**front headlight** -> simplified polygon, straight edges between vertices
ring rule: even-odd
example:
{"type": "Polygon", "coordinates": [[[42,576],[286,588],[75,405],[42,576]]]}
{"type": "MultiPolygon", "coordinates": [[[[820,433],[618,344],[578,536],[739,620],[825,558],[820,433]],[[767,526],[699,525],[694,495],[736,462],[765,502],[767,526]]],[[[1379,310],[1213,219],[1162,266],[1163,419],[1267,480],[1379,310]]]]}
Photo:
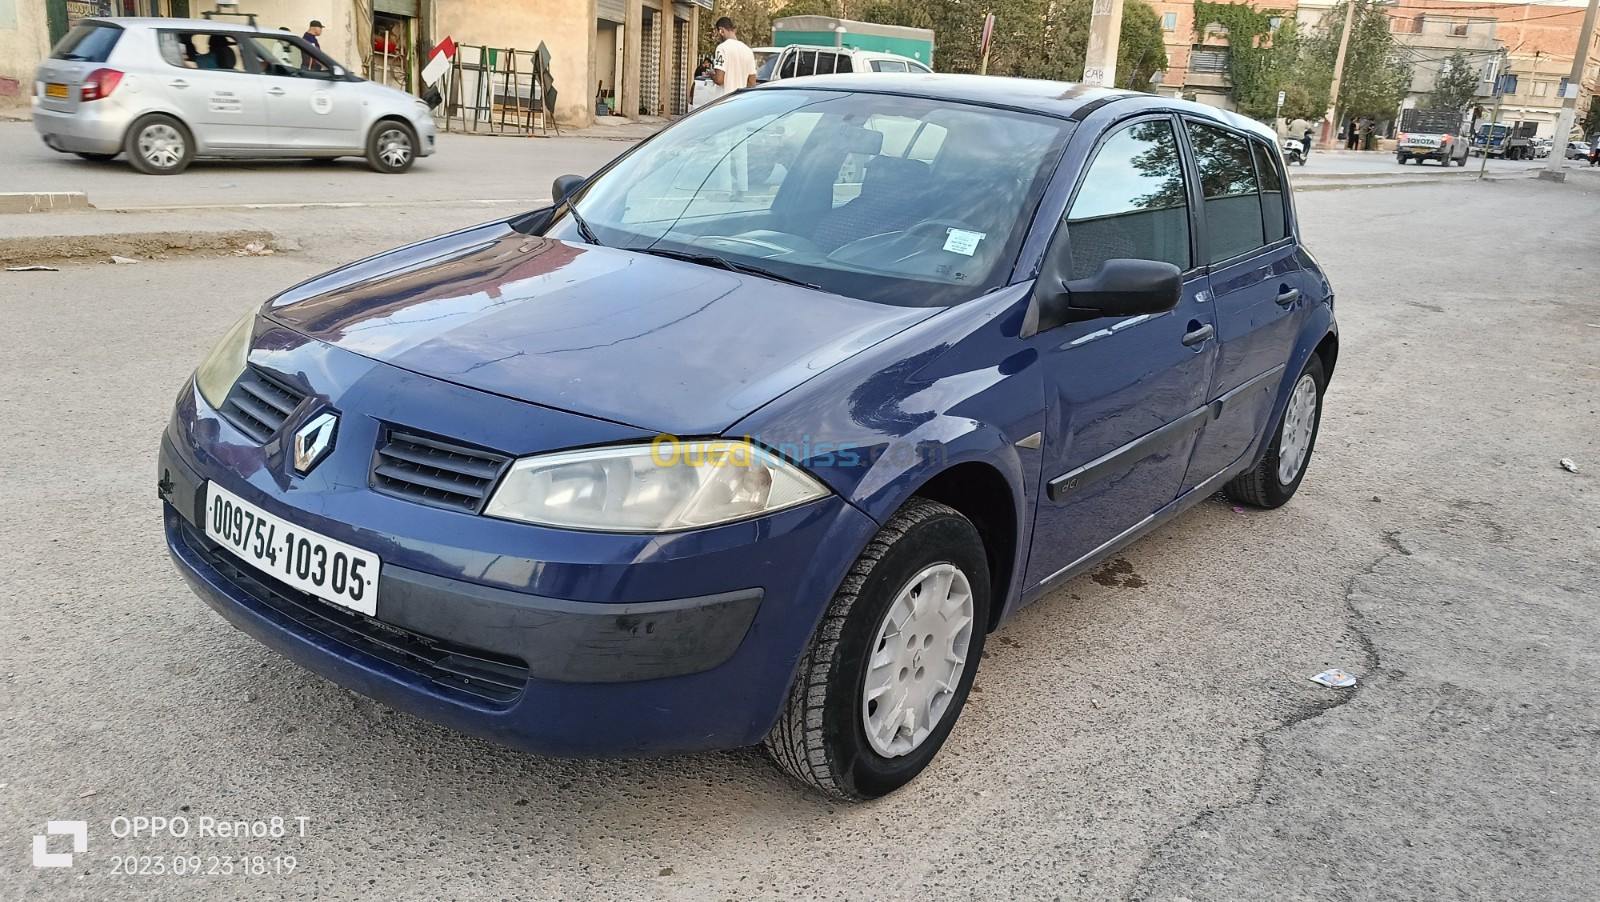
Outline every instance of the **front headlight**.
{"type": "Polygon", "coordinates": [[[489,516],[557,527],[608,532],[658,533],[710,526],[745,519],[789,508],[828,495],[828,490],[808,474],[760,448],[743,441],[681,441],[666,435],[649,444],[557,453],[520,459],[512,465],[484,511],[489,516]]]}
{"type": "Polygon", "coordinates": [[[203,398],[214,408],[220,408],[232,387],[244,370],[251,340],[255,315],[253,310],[232,327],[209,353],[195,372],[195,382],[203,398]]]}

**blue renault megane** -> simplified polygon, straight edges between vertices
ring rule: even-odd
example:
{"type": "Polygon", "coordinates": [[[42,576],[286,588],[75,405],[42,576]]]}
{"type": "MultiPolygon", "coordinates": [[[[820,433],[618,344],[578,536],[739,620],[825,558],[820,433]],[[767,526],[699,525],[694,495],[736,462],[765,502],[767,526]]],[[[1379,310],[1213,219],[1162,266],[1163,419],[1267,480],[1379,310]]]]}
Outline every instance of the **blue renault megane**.
{"type": "Polygon", "coordinates": [[[1183,101],[1048,82],[952,76],[876,75],[787,80],[733,95],[682,120],[587,179],[557,179],[553,206],[388,252],[310,280],[267,300],[228,332],[182,389],[160,447],[159,484],[170,554],[197,594],[235,625],[299,664],[383,703],[494,741],[549,756],[647,755],[762,744],[782,769],[825,792],[857,800],[898,789],[927,766],[957,722],[989,632],[1020,608],[1218,489],[1257,508],[1285,504],[1304,479],[1338,349],[1329,282],[1302,243],[1274,134],[1245,118],[1183,101]]]}

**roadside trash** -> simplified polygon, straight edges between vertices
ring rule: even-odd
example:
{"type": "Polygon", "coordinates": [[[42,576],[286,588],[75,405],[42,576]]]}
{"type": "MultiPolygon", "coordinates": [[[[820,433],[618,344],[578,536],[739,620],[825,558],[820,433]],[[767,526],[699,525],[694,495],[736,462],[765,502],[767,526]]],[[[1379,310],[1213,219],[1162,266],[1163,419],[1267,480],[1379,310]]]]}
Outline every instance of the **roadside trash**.
{"type": "Polygon", "coordinates": [[[59,271],[56,267],[41,265],[21,265],[15,266],[7,267],[6,272],[13,272],[50,271],[52,272],[59,271]]]}
{"type": "Polygon", "coordinates": [[[1246,511],[1241,507],[1235,506],[1231,508],[1233,513],[1242,515],[1246,511]]]}
{"type": "Polygon", "coordinates": [[[78,795],[79,799],[91,797],[97,794],[97,790],[91,789],[83,792],[78,795]]]}
{"type": "Polygon", "coordinates": [[[136,259],[117,255],[111,255],[111,261],[113,264],[126,265],[131,265],[138,264],[142,261],[136,259]]]}
{"type": "Polygon", "coordinates": [[[1381,496],[1374,495],[1371,499],[1372,502],[1376,502],[1381,503],[1382,501],[1381,496]]]}
{"type": "Polygon", "coordinates": [[[1565,470],[1572,473],[1577,473],[1578,469],[1576,463],[1570,459],[1563,458],[1559,462],[1560,466],[1565,470]]]}
{"type": "Polygon", "coordinates": [[[1348,688],[1356,685],[1356,676],[1340,669],[1331,669],[1310,677],[1310,680],[1330,688],[1348,688]]]}
{"type": "Polygon", "coordinates": [[[273,249],[260,242],[250,242],[242,249],[235,251],[235,256],[268,256],[274,253],[273,249]]]}

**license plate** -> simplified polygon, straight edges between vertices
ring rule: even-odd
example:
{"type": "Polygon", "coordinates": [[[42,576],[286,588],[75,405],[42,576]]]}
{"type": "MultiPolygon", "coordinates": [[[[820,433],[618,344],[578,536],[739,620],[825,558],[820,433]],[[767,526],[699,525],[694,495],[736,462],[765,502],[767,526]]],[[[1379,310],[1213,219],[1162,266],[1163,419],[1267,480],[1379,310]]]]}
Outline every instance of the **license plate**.
{"type": "Polygon", "coordinates": [[[289,522],[264,511],[213,483],[207,483],[205,534],[252,567],[295,588],[329,602],[373,617],[376,612],[377,589],[381,562],[376,555],[332,539],[289,522]]]}
{"type": "Polygon", "coordinates": [[[46,96],[54,98],[58,98],[65,99],[69,97],[68,85],[59,83],[48,83],[46,86],[46,96]]]}

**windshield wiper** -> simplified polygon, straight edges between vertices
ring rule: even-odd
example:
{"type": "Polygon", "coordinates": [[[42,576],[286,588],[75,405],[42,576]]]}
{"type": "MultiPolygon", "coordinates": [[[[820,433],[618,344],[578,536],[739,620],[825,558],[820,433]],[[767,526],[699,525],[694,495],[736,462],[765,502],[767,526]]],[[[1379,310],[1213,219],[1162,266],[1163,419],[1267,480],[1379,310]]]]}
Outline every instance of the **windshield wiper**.
{"type": "Polygon", "coordinates": [[[756,266],[734,262],[723,257],[711,254],[677,251],[652,247],[629,247],[623,249],[635,252],[670,258],[738,273],[762,277],[785,283],[815,290],[822,290],[821,286],[756,266]]]}
{"type": "Polygon", "coordinates": [[[574,204],[567,202],[568,210],[574,221],[581,236],[590,244],[598,246],[604,246],[583,218],[577,211],[574,204]]]}

